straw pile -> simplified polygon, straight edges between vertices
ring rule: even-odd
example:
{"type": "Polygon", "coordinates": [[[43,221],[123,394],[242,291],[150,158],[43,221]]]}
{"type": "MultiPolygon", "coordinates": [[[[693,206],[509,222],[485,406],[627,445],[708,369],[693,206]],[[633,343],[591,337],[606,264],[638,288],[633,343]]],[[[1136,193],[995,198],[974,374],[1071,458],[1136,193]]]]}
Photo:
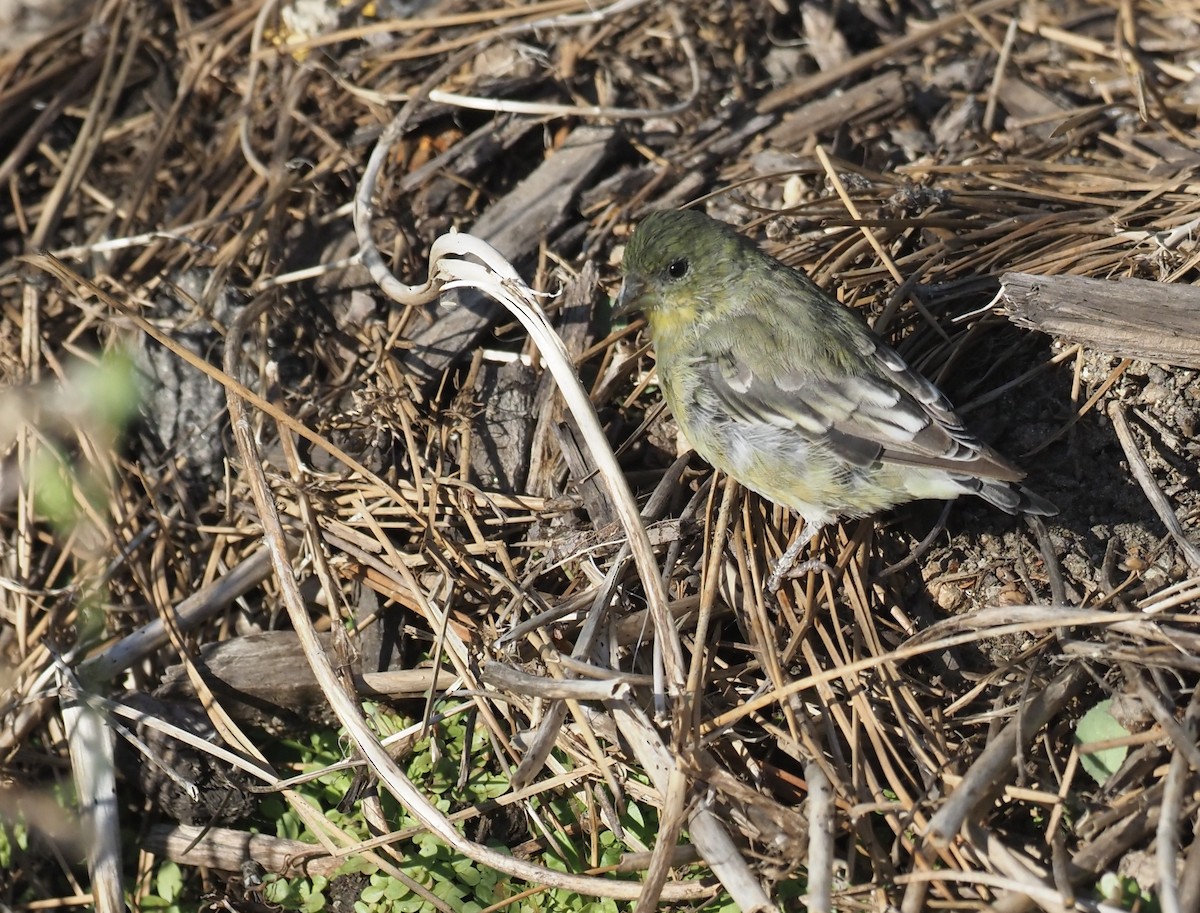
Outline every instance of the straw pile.
{"type": "MultiPolygon", "coordinates": [[[[812,909],[1076,909],[1117,884],[1176,910],[1200,909],[1197,809],[1197,419],[1200,414],[1196,228],[1200,223],[1200,18],[1191,3],[854,3],[827,9],[781,3],[537,3],[155,4],[111,0],[13,28],[0,68],[0,361],[5,379],[0,517],[4,865],[0,903],[89,902],[113,910],[167,857],[198,874],[208,902],[242,903],[261,872],[333,876],[348,857],[402,880],[426,833],[503,879],[478,910],[576,895],[697,908],[724,891],[744,910],[806,901],[812,909]],[[950,395],[980,434],[1031,472],[1028,483],[1064,508],[1044,529],[965,503],[922,550],[937,504],[843,526],[816,546],[831,567],[763,593],[770,566],[799,528],[793,518],[688,460],[661,402],[637,327],[612,326],[608,308],[622,244],[641,212],[700,201],[855,306],[950,395]],[[452,228],[483,238],[537,291],[642,508],[647,537],[629,534],[630,516],[524,326],[474,287],[395,302],[379,289],[380,276],[424,283],[434,240],[452,228]],[[467,720],[459,787],[482,771],[502,784],[488,801],[451,801],[405,771],[422,730],[386,745],[361,715],[365,699],[441,731],[467,720]],[[266,746],[337,722],[360,791],[315,811],[266,746]],[[319,842],[277,841],[257,797],[277,789],[319,842]],[[1004,302],[1037,327],[1079,302],[1099,305],[1052,336],[1017,328],[990,307],[1006,274],[1004,302]],[[339,828],[329,810],[361,799],[371,838],[339,828]],[[1169,283],[1183,296],[1166,341],[1156,290],[1169,283]],[[57,824],[65,794],[82,797],[79,826],[57,824]],[[655,841],[629,830],[631,807],[651,815],[655,841]],[[1092,775],[1097,748],[1117,750],[1114,773],[1092,775]],[[1105,714],[1111,736],[1080,725],[1088,712],[1105,714]],[[613,841],[628,854],[616,869],[601,858],[613,841]],[[572,846],[583,864],[545,866],[572,846]]],[[[418,882],[406,888],[431,908],[468,909],[418,882]]],[[[351,904],[367,880],[361,873],[335,882],[351,904]]]]}

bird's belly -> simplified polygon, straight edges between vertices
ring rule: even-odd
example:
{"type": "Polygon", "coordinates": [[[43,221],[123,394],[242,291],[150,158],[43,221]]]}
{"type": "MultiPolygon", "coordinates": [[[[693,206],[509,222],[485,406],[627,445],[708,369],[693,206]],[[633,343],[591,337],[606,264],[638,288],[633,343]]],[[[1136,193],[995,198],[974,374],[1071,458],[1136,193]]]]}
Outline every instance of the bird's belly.
{"type": "Polygon", "coordinates": [[[879,463],[861,467],[848,463],[821,440],[809,438],[793,430],[712,417],[700,427],[683,429],[686,437],[701,456],[745,486],[776,503],[792,509],[811,522],[829,522],[839,518],[866,516],[918,497],[952,497],[957,492],[917,494],[909,487],[923,472],[879,463]]]}

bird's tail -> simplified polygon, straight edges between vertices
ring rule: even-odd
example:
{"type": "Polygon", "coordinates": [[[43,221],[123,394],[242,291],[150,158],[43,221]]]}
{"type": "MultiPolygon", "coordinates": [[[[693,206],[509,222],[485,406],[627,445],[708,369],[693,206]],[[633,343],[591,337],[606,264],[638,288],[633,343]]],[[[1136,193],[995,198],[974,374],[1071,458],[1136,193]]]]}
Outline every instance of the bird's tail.
{"type": "Polygon", "coordinates": [[[972,479],[968,484],[970,491],[1009,514],[1019,513],[1049,516],[1058,514],[1059,510],[1052,502],[1023,486],[1013,482],[972,479]]]}

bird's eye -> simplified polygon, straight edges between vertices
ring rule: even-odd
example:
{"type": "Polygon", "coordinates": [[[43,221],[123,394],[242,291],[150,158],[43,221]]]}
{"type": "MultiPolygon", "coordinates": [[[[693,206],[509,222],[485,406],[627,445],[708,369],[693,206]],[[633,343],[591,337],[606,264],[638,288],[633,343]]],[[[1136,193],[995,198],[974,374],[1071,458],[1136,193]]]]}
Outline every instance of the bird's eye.
{"type": "Polygon", "coordinates": [[[683,278],[688,274],[690,267],[689,261],[684,258],[680,258],[673,261],[669,264],[667,270],[670,277],[677,280],[683,278]]]}

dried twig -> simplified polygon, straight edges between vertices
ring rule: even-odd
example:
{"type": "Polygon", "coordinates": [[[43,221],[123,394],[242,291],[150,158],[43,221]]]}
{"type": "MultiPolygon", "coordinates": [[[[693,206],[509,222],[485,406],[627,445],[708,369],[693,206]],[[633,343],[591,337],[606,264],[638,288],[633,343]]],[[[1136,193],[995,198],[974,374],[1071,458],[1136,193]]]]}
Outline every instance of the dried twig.
{"type": "Polygon", "coordinates": [[[1119,403],[1111,403],[1108,412],[1127,458],[1132,472],[1155,511],[1186,558],[1188,563],[1194,571],[1200,572],[1200,549],[1191,542],[1166,498],[1155,481],[1145,460],[1135,442],[1123,409],[1119,403]]]}

